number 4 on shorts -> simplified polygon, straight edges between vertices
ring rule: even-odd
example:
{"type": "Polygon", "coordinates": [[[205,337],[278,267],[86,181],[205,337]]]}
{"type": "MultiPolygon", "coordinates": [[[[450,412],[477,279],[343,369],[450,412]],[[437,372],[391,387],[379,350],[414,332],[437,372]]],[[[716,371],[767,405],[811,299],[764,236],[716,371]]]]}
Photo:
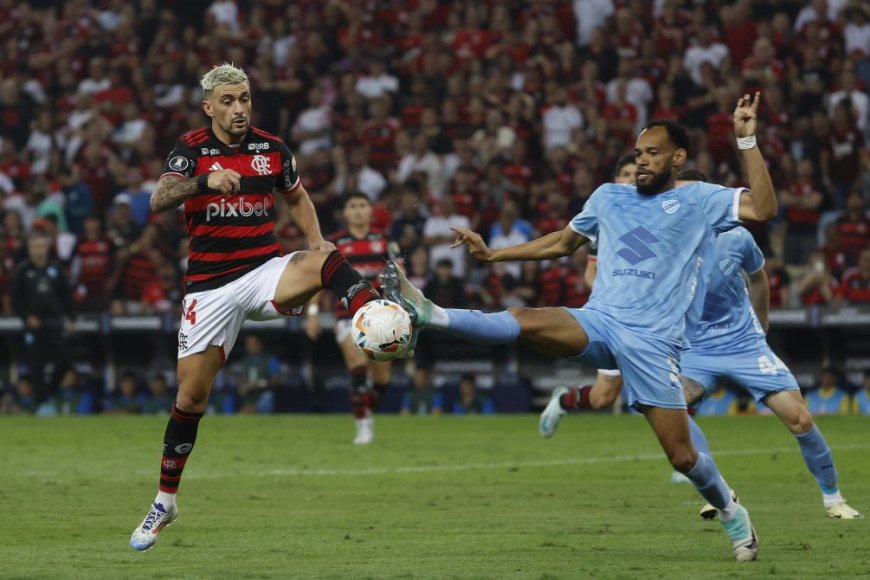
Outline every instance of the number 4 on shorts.
{"type": "Polygon", "coordinates": [[[196,314],[195,310],[197,302],[197,299],[193,299],[187,307],[184,314],[184,318],[192,325],[195,325],[196,321],[196,314]]]}
{"type": "Polygon", "coordinates": [[[768,374],[773,375],[777,374],[779,370],[787,370],[787,367],[775,354],[772,361],[767,355],[758,356],[759,369],[762,374],[768,374]]]}

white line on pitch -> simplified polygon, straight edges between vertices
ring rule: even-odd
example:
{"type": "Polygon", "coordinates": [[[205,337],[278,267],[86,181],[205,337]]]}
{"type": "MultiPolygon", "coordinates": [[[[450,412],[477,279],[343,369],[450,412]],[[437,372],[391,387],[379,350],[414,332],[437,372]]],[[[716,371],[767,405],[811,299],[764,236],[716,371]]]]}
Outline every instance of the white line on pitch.
{"type": "MultiPolygon", "coordinates": [[[[211,470],[205,471],[193,469],[185,474],[184,479],[211,479],[240,476],[251,477],[355,476],[369,476],[479,470],[496,470],[518,468],[553,467],[613,463],[627,463],[645,461],[666,461],[663,452],[644,454],[572,458],[536,461],[511,461],[492,463],[460,464],[443,464],[414,466],[380,467],[349,469],[320,469],[286,468],[258,470],[211,470]]],[[[791,447],[732,450],[720,450],[713,453],[714,458],[759,455],[775,453],[794,453],[800,451],[797,445],[791,447]]],[[[33,470],[14,474],[23,477],[58,477],[62,473],[54,470],[33,470]]],[[[125,472],[123,478],[128,479],[132,477],[146,477],[155,473],[153,470],[143,468],[125,472]]],[[[870,449],[870,444],[844,444],[832,448],[833,451],[842,451],[870,449]]],[[[81,476],[79,472],[73,476],[81,476]]],[[[110,479],[113,475],[106,474],[110,479]]]]}
{"type": "MultiPolygon", "coordinates": [[[[237,475],[260,476],[282,476],[286,477],[305,476],[356,476],[459,471],[478,470],[492,470],[518,468],[550,467],[610,463],[625,463],[641,461],[665,461],[663,452],[645,454],[534,461],[513,461],[493,463],[461,464],[445,464],[418,466],[380,467],[352,469],[269,469],[250,472],[240,471],[237,475]]],[[[800,450],[796,445],[791,447],[746,449],[742,450],[724,450],[713,453],[714,458],[719,457],[762,455],[773,453],[793,453],[800,450]]],[[[231,475],[226,472],[200,472],[192,471],[184,478],[216,478],[231,475]]],[[[840,451],[870,449],[870,444],[846,444],[833,447],[832,451],[840,451]]]]}

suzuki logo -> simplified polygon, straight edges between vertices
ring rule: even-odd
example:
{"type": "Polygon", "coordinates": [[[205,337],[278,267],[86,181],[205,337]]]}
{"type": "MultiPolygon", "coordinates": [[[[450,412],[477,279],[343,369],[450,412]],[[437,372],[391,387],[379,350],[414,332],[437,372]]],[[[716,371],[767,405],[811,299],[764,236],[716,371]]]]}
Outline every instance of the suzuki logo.
{"type": "Polygon", "coordinates": [[[659,239],[643,227],[637,227],[619,238],[627,247],[623,248],[616,253],[621,257],[633,265],[656,256],[656,253],[649,248],[648,244],[657,243],[659,239]]]}

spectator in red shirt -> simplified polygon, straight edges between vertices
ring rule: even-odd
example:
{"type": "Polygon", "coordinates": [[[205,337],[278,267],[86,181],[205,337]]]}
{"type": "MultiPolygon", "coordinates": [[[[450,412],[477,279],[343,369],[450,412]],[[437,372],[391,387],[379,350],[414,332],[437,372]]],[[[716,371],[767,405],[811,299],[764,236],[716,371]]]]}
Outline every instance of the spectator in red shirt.
{"type": "Polygon", "coordinates": [[[775,49],[769,38],[761,37],[754,42],[752,55],[743,61],[742,68],[743,79],[747,85],[747,91],[763,87],[768,80],[781,80],[785,72],[783,63],[775,58],[775,49]]]}
{"type": "Polygon", "coordinates": [[[829,305],[835,302],[837,296],[839,285],[831,273],[824,256],[821,252],[815,252],[810,256],[808,268],[798,283],[798,293],[804,306],[823,305],[829,305]]]}
{"type": "Polygon", "coordinates": [[[735,142],[733,132],[733,95],[727,87],[718,87],[714,92],[714,98],[716,106],[716,111],[707,116],[706,123],[707,148],[717,164],[725,163],[734,157],[735,149],[735,142]]]}
{"type": "Polygon", "coordinates": [[[739,63],[744,61],[749,55],[757,36],[757,25],[750,12],[750,2],[736,2],[729,6],[723,6],[721,15],[724,27],[723,34],[723,40],[730,52],[732,60],[739,63]]]}
{"type": "Polygon", "coordinates": [[[633,139],[635,128],[638,118],[638,113],[637,108],[626,100],[627,94],[627,80],[621,78],[617,80],[615,100],[604,107],[603,116],[607,122],[610,135],[618,138],[626,144],[633,139]]]}
{"type": "Polygon", "coordinates": [[[182,301],[182,284],[181,279],[172,263],[166,262],[157,268],[157,277],[146,284],[142,291],[141,302],[142,313],[151,314],[157,313],[162,314],[170,312],[182,301]]]}
{"type": "Polygon", "coordinates": [[[773,255],[766,257],[764,266],[767,274],[770,290],[770,308],[773,309],[789,307],[791,305],[790,294],[790,287],[791,279],[787,271],[785,270],[779,257],[773,255]]]}
{"type": "Polygon", "coordinates": [[[836,222],[836,228],[839,234],[839,244],[841,249],[849,254],[852,259],[856,259],[858,254],[865,248],[870,246],[870,220],[867,215],[863,198],[860,191],[853,191],[847,199],[845,212],[836,222]]]}
{"type": "Polygon", "coordinates": [[[387,174],[395,169],[397,158],[395,146],[395,139],[401,127],[397,120],[389,116],[390,101],[388,97],[383,97],[372,100],[370,109],[373,118],[363,126],[362,142],[369,146],[369,162],[372,167],[383,174],[387,174]]]}
{"type": "Polygon", "coordinates": [[[491,33],[480,25],[485,8],[474,3],[465,4],[464,20],[462,26],[455,31],[451,45],[453,52],[457,58],[465,60],[474,60],[481,59],[486,53],[492,43],[491,33]]]}
{"type": "Polygon", "coordinates": [[[80,311],[97,311],[104,310],[108,304],[107,280],[109,280],[115,247],[104,234],[100,217],[93,215],[84,219],[84,227],[83,236],[77,243],[73,253],[71,281],[74,288],[74,297],[80,304],[80,311]]]}
{"type": "Polygon", "coordinates": [[[850,269],[844,273],[840,286],[840,294],[843,300],[851,304],[870,304],[870,248],[865,248],[860,254],[857,267],[850,269]]]}
{"type": "Polygon", "coordinates": [[[819,210],[825,198],[813,182],[813,167],[811,161],[803,158],[797,165],[797,174],[793,183],[786,189],[780,191],[780,202],[786,210],[787,228],[785,247],[785,260],[788,265],[801,265],[805,264],[809,255],[816,246],[816,235],[820,214],[819,210]]]}
{"type": "Polygon", "coordinates": [[[675,91],[672,85],[667,82],[661,82],[657,89],[657,101],[650,118],[670,120],[679,122],[682,118],[684,108],[675,103],[675,91]]]}
{"type": "Polygon", "coordinates": [[[864,145],[863,135],[856,125],[850,101],[844,99],[839,102],[834,110],[832,130],[826,148],[822,149],[820,159],[823,178],[826,186],[832,191],[835,209],[844,209],[847,194],[860,175],[864,145]]]}
{"type": "Polygon", "coordinates": [[[839,279],[847,268],[853,265],[849,255],[842,250],[839,237],[839,233],[834,224],[829,224],[825,231],[825,235],[823,243],[819,249],[825,256],[826,262],[833,276],[839,279]]]}

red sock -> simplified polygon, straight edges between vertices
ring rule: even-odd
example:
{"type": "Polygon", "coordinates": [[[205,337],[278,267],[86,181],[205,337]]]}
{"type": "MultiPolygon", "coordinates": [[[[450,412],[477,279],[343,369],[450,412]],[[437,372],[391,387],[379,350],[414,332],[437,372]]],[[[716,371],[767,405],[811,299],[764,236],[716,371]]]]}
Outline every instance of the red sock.
{"type": "Polygon", "coordinates": [[[580,387],[574,387],[570,388],[568,393],[564,394],[560,397],[560,406],[565,410],[578,410],[591,408],[589,401],[589,394],[592,388],[592,384],[580,387]]]}
{"type": "Polygon", "coordinates": [[[352,315],[365,304],[381,297],[371,284],[352,268],[345,257],[339,251],[333,251],[324,262],[321,273],[321,283],[323,287],[332,290],[339,299],[344,307],[352,315]]]}

